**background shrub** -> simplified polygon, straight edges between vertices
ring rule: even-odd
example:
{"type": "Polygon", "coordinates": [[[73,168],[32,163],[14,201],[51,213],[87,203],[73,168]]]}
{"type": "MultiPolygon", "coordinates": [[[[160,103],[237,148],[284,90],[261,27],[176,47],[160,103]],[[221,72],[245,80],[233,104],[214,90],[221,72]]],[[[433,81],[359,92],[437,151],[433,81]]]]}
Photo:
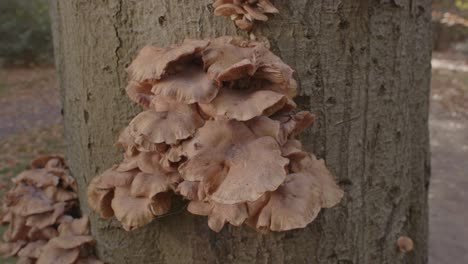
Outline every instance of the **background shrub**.
{"type": "Polygon", "coordinates": [[[0,0],[0,64],[49,64],[53,62],[52,49],[52,40],[48,10],[48,5],[47,0],[0,0]]]}

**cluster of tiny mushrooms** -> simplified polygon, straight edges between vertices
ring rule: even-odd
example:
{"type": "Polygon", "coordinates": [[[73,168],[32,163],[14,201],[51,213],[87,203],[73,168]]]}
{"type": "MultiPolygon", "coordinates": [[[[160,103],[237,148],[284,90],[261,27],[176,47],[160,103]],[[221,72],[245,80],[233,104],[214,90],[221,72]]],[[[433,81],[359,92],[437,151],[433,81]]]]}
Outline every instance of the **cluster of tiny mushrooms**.
{"type": "Polygon", "coordinates": [[[5,256],[18,258],[17,264],[30,264],[34,263],[41,264],[98,264],[102,263],[93,256],[94,246],[95,241],[89,233],[89,222],[87,216],[79,217],[79,206],[77,198],[77,185],[74,179],[69,174],[63,158],[56,156],[43,156],[31,162],[31,169],[24,171],[12,179],[13,187],[5,194],[0,222],[4,225],[9,225],[3,236],[4,242],[0,242],[0,253],[5,256]]]}
{"type": "MultiPolygon", "coordinates": [[[[186,209],[192,214],[208,216],[208,226],[218,233],[226,223],[236,226],[247,225],[260,232],[281,231],[303,228],[314,220],[321,209],[335,206],[344,195],[323,161],[304,151],[296,137],[314,123],[314,115],[305,111],[298,111],[293,99],[297,92],[297,85],[293,75],[294,71],[262,43],[238,37],[225,36],[220,38],[199,40],[187,39],[182,43],[165,48],[154,46],[145,46],[127,69],[130,80],[126,89],[129,98],[143,107],[144,111],[138,114],[120,134],[116,144],[124,150],[123,162],[113,166],[92,180],[88,188],[88,199],[90,207],[104,219],[115,217],[127,231],[142,227],[158,217],[170,213],[172,197],[178,195],[189,201],[186,209]]],[[[267,20],[265,13],[274,13],[278,11],[268,0],[219,0],[214,3],[215,14],[232,17],[240,28],[250,30],[254,20],[267,20]]]]}

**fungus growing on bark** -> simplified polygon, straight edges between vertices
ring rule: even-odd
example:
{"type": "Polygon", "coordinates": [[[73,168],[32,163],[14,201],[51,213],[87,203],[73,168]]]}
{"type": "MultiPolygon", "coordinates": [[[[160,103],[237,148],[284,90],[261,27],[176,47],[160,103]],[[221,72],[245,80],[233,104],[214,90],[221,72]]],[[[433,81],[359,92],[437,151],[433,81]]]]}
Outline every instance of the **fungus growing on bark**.
{"type": "MultiPolygon", "coordinates": [[[[220,231],[226,223],[237,226],[246,224],[261,232],[290,230],[304,227],[315,219],[321,209],[331,207],[339,202],[343,194],[323,162],[303,150],[301,143],[295,138],[314,123],[314,115],[305,111],[297,111],[293,98],[296,94],[297,85],[293,77],[293,70],[261,43],[234,37],[223,37],[209,40],[187,40],[182,44],[164,48],[150,46],[143,48],[129,68],[130,82],[127,91],[131,100],[143,105],[147,108],[135,117],[120,135],[117,144],[125,150],[123,161],[94,178],[88,188],[89,206],[104,218],[116,217],[125,230],[133,230],[170,211],[172,194],[177,194],[190,201],[187,210],[194,214],[208,216],[209,227],[215,231],[220,231]]],[[[218,1],[218,13],[242,12],[251,17],[258,15],[252,8],[270,2],[260,1],[218,1]]]]}
{"type": "Polygon", "coordinates": [[[1,221],[3,225],[9,225],[4,234],[4,242],[0,243],[0,254],[18,257],[18,263],[45,263],[49,264],[76,263],[87,263],[88,259],[94,263],[103,263],[91,256],[94,239],[89,235],[88,220],[86,216],[80,219],[74,218],[79,211],[76,190],[76,182],[69,174],[63,158],[56,156],[43,156],[32,161],[30,170],[26,170],[11,180],[15,184],[4,197],[1,221]]]}
{"type": "Polygon", "coordinates": [[[279,13],[278,9],[268,0],[216,0],[213,4],[214,9],[215,7],[214,14],[217,16],[221,16],[230,17],[235,23],[238,27],[242,29],[247,31],[251,31],[255,21],[267,21],[268,19],[267,14],[279,13]]]}

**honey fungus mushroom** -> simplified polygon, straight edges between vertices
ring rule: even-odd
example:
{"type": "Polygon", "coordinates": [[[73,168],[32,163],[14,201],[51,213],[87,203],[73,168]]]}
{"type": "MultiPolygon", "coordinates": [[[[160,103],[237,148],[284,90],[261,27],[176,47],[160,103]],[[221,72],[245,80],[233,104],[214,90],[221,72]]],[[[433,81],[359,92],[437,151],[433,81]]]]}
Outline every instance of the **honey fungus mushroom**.
{"type": "MultiPolygon", "coordinates": [[[[115,217],[129,231],[147,224],[157,217],[162,216],[170,211],[172,195],[179,195],[188,201],[188,211],[194,214],[208,216],[208,226],[217,233],[227,224],[238,226],[245,224],[260,232],[290,230],[304,227],[315,219],[321,209],[332,207],[339,202],[343,194],[323,162],[303,150],[302,144],[295,138],[314,123],[315,116],[308,111],[298,111],[293,99],[298,92],[293,69],[276,56],[262,43],[235,37],[226,36],[218,38],[203,40],[186,40],[181,44],[164,48],[149,46],[143,48],[128,69],[129,81],[127,92],[130,99],[144,106],[144,111],[137,115],[122,132],[116,144],[124,149],[123,160],[92,180],[88,188],[88,198],[90,207],[104,218],[115,217]]],[[[261,17],[261,11],[274,9],[269,1],[217,1],[217,12],[242,14],[248,18],[261,17]]]]}
{"type": "Polygon", "coordinates": [[[92,256],[94,239],[89,235],[88,220],[86,216],[80,219],[75,218],[79,211],[76,190],[76,182],[69,174],[64,159],[58,156],[43,156],[31,161],[31,169],[24,171],[12,179],[14,185],[5,195],[3,203],[3,212],[1,216],[1,223],[8,226],[3,238],[5,242],[0,242],[0,252],[4,255],[18,257],[18,263],[58,263],[75,263],[92,260],[96,263],[103,263],[92,256]]]}
{"type": "Polygon", "coordinates": [[[282,157],[280,147],[274,139],[269,137],[256,138],[247,126],[241,122],[233,120],[207,121],[204,127],[200,128],[192,139],[184,143],[184,154],[188,160],[180,166],[179,170],[184,180],[202,182],[204,192],[216,202],[228,204],[255,200],[267,191],[275,190],[284,180],[286,176],[285,166],[289,163],[286,159],[282,157]]]}
{"type": "Polygon", "coordinates": [[[267,21],[268,19],[267,14],[279,13],[278,9],[268,0],[218,0],[213,3],[213,7],[215,8],[214,13],[217,16],[222,16],[229,17],[234,21],[237,26],[243,30],[247,31],[251,31],[255,21],[267,21]]]}
{"type": "Polygon", "coordinates": [[[142,226],[150,222],[157,216],[167,213],[170,208],[172,191],[176,189],[176,185],[180,180],[180,176],[176,173],[167,172],[157,165],[153,166],[151,157],[145,158],[152,154],[140,153],[141,161],[137,161],[135,166],[114,166],[106,171],[102,174],[94,178],[88,188],[88,200],[90,207],[104,218],[110,218],[115,216],[126,230],[132,230],[142,226]]]}

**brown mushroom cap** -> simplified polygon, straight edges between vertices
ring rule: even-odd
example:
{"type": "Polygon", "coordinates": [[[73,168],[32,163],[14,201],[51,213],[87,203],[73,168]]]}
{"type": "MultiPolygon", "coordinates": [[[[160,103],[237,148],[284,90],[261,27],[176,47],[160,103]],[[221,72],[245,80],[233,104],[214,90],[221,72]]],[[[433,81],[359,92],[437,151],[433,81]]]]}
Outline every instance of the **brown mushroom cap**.
{"type": "Polygon", "coordinates": [[[282,126],[282,130],[285,132],[283,133],[289,136],[287,137],[293,138],[297,136],[302,133],[302,132],[313,124],[315,120],[315,116],[309,112],[305,111],[302,111],[295,114],[284,115],[276,117],[275,119],[281,122],[282,126]]]}
{"type": "Polygon", "coordinates": [[[48,169],[57,168],[66,168],[65,162],[63,158],[64,157],[53,155],[44,155],[46,156],[41,156],[35,159],[31,162],[31,165],[32,169],[40,169],[44,168],[48,169]]]}
{"type": "Polygon", "coordinates": [[[162,192],[164,192],[175,189],[175,185],[179,177],[180,176],[176,175],[172,177],[169,175],[159,173],[155,174],[151,174],[142,172],[136,175],[131,185],[130,190],[131,195],[135,197],[144,197],[151,198],[162,192]]]}
{"type": "Polygon", "coordinates": [[[330,208],[334,206],[339,203],[342,198],[344,194],[343,190],[337,185],[333,176],[326,166],[324,160],[319,160],[312,154],[304,153],[304,155],[299,155],[299,160],[291,160],[291,170],[296,173],[301,172],[305,172],[313,176],[319,187],[321,191],[321,206],[324,208],[330,208]]]}
{"type": "Polygon", "coordinates": [[[160,215],[168,212],[171,204],[170,196],[164,195],[158,195],[152,198],[144,197],[133,197],[130,192],[130,185],[125,187],[117,187],[115,190],[115,194],[111,204],[113,210],[117,219],[121,222],[123,227],[128,231],[129,231],[147,224],[147,223],[151,222],[156,215],[160,215]]]}
{"type": "Polygon", "coordinates": [[[151,80],[159,80],[164,76],[177,70],[177,64],[191,58],[208,46],[209,42],[208,40],[190,40],[186,39],[181,45],[170,47],[165,49],[153,46],[146,46],[141,50],[136,58],[127,69],[132,80],[140,82],[151,80]]]}
{"type": "Polygon", "coordinates": [[[232,43],[237,43],[231,39],[224,38],[217,41],[215,41],[203,51],[203,58],[204,66],[209,76],[220,84],[225,81],[232,81],[251,76],[255,73],[257,67],[253,58],[254,49],[251,47],[243,47],[232,43]]]}
{"type": "Polygon", "coordinates": [[[243,203],[230,205],[213,202],[191,201],[188,207],[188,211],[194,214],[199,215],[208,216],[208,224],[211,229],[216,232],[220,231],[227,222],[235,226],[241,226],[249,215],[248,216],[247,206],[243,203]]]}
{"type": "Polygon", "coordinates": [[[36,187],[40,188],[48,186],[54,186],[58,185],[59,179],[60,178],[50,173],[45,169],[35,169],[33,170],[28,170],[24,171],[17,176],[12,179],[12,182],[16,184],[22,182],[26,184],[35,186],[36,187]]]}
{"type": "Polygon", "coordinates": [[[311,175],[307,173],[297,173],[288,175],[285,182],[275,191],[270,194],[270,198],[265,207],[263,207],[257,217],[256,229],[265,229],[275,231],[285,231],[304,227],[315,219],[321,208],[321,194],[320,185],[316,183],[316,179],[311,175]]]}
{"type": "Polygon", "coordinates": [[[12,212],[18,215],[25,216],[53,211],[54,209],[52,200],[46,196],[44,192],[31,186],[20,184],[13,189],[7,193],[6,199],[8,200],[7,205],[11,207],[12,212]]]}
{"type": "Polygon", "coordinates": [[[202,181],[204,189],[213,201],[225,204],[232,204],[247,201],[254,201],[265,192],[275,190],[284,180],[286,176],[285,167],[289,161],[281,156],[280,147],[274,139],[270,137],[255,138],[253,134],[243,123],[232,120],[207,121],[205,126],[199,129],[194,138],[184,144],[185,149],[188,159],[178,170],[186,181],[202,181]]]}
{"type": "Polygon", "coordinates": [[[81,218],[77,219],[71,219],[71,221],[61,223],[58,228],[58,232],[63,236],[76,235],[85,235],[89,233],[89,217],[85,215],[81,218]]]}
{"type": "Polygon", "coordinates": [[[23,241],[16,241],[18,242],[14,242],[8,243],[0,242],[0,254],[4,255],[6,257],[10,257],[16,255],[22,248],[25,244],[27,242],[23,241]]]}
{"type": "Polygon", "coordinates": [[[168,76],[159,81],[155,82],[152,91],[156,96],[164,96],[172,98],[174,100],[188,104],[197,103],[208,103],[216,97],[219,88],[208,76],[203,70],[201,66],[193,66],[179,73],[168,76]]]}
{"type": "Polygon", "coordinates": [[[212,200],[220,203],[231,204],[249,201],[254,201],[268,191],[274,191],[282,184],[286,176],[285,166],[288,164],[288,160],[283,158],[279,147],[272,137],[263,137],[250,142],[244,146],[237,149],[232,149],[226,162],[229,170],[225,178],[214,193],[210,196],[212,200]]]}
{"type": "Polygon", "coordinates": [[[256,91],[251,91],[237,90],[225,88],[221,90],[216,98],[210,104],[200,104],[200,107],[205,114],[215,118],[227,118],[242,121],[250,120],[255,117],[263,115],[268,116],[274,113],[283,107],[286,102],[286,98],[284,95],[271,91],[264,90],[256,91]]]}
{"type": "Polygon", "coordinates": [[[203,125],[203,121],[193,106],[172,102],[170,108],[164,111],[159,112],[155,110],[148,110],[141,113],[132,120],[129,125],[129,133],[134,138],[134,142],[140,145],[145,142],[152,144],[164,143],[169,144],[175,144],[180,140],[185,139],[194,134],[195,130],[203,125]]]}
{"type": "Polygon", "coordinates": [[[242,142],[254,139],[254,135],[243,123],[233,120],[218,120],[214,121],[207,121],[204,126],[197,131],[193,138],[183,143],[183,155],[187,156],[188,160],[179,167],[179,171],[184,179],[188,181],[200,181],[204,179],[206,175],[217,174],[222,170],[223,160],[227,150],[233,145],[242,142]]]}
{"type": "Polygon", "coordinates": [[[59,217],[61,217],[64,213],[66,204],[62,202],[60,202],[53,205],[54,209],[52,212],[47,212],[45,213],[32,215],[27,218],[26,225],[29,226],[34,226],[40,229],[42,229],[48,226],[50,226],[56,223],[59,217]]]}
{"type": "Polygon", "coordinates": [[[268,0],[217,0],[212,4],[215,9],[213,13],[217,16],[222,16],[229,17],[233,18],[238,26],[242,29],[249,31],[251,30],[251,27],[245,28],[238,25],[237,21],[250,21],[252,24],[254,20],[265,21],[269,20],[266,14],[279,13],[278,9],[268,0]]]}
{"type": "Polygon", "coordinates": [[[40,254],[42,253],[42,249],[47,243],[47,241],[43,240],[39,240],[37,241],[29,242],[28,244],[19,251],[17,255],[20,257],[34,258],[35,259],[39,258],[40,254]]]}
{"type": "Polygon", "coordinates": [[[82,245],[87,244],[91,244],[95,242],[94,238],[92,236],[86,235],[61,235],[59,236],[54,238],[49,241],[48,244],[58,248],[65,249],[69,249],[78,248],[82,245]]]}
{"type": "Polygon", "coordinates": [[[138,104],[139,104],[145,107],[149,107],[151,100],[152,93],[151,92],[152,84],[148,82],[142,82],[130,81],[127,86],[126,89],[127,94],[130,99],[138,104]]]}
{"type": "Polygon", "coordinates": [[[48,244],[43,247],[43,250],[41,254],[36,263],[39,264],[72,264],[78,259],[80,251],[79,248],[65,249],[59,248],[51,244],[48,244]]]}

